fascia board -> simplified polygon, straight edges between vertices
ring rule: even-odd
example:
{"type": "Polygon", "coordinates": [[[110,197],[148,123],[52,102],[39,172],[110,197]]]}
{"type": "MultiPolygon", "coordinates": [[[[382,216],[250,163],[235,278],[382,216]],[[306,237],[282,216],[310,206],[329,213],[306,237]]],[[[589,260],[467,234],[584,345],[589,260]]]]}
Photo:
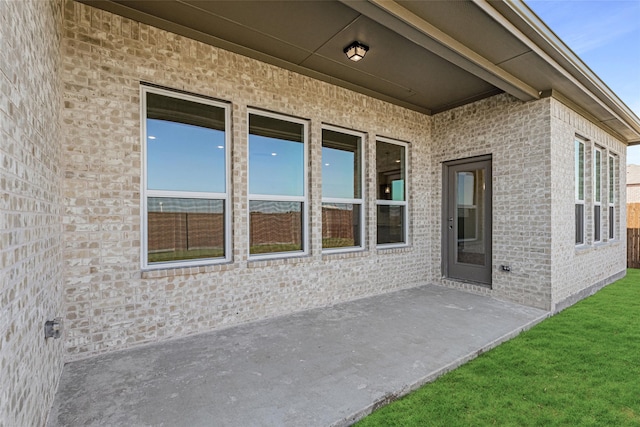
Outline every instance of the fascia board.
{"type": "Polygon", "coordinates": [[[640,144],[640,120],[598,76],[574,53],[553,32],[522,0],[503,0],[499,1],[473,0],[475,4],[508,30],[542,59],[557,70],[570,82],[633,132],[637,138],[625,139],[626,144],[640,144]],[[516,27],[517,26],[496,9],[494,5],[505,5],[510,9],[531,29],[545,42],[547,46],[541,46],[533,41],[516,27]],[[547,48],[559,56],[568,64],[569,68],[563,66],[546,52],[547,48]],[[586,85],[581,81],[585,81],[586,85]]]}

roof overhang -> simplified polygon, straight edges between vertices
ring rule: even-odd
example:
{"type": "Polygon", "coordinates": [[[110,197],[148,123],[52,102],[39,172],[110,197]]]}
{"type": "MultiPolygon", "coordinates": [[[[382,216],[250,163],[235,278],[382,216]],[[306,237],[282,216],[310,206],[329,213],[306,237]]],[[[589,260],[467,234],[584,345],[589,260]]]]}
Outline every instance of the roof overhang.
{"type": "Polygon", "coordinates": [[[424,2],[401,0],[237,1],[165,0],[80,0],[86,3],[138,21],[353,90],[427,114],[434,114],[503,92],[526,102],[550,95],[575,109],[628,144],[640,144],[640,120],[521,0],[499,1],[480,0],[424,2]],[[356,63],[349,61],[342,50],[355,39],[371,47],[365,59],[356,63]]]}

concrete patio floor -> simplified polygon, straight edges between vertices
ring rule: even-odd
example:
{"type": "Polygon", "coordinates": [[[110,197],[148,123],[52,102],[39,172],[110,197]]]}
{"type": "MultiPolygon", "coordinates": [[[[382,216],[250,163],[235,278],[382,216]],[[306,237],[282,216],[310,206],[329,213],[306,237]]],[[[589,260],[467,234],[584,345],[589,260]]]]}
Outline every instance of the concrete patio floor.
{"type": "Polygon", "coordinates": [[[512,337],[548,316],[549,312],[429,284],[420,287],[207,333],[98,356],[70,363],[65,366],[47,426],[330,426],[349,425],[383,403],[408,392],[512,337]]]}

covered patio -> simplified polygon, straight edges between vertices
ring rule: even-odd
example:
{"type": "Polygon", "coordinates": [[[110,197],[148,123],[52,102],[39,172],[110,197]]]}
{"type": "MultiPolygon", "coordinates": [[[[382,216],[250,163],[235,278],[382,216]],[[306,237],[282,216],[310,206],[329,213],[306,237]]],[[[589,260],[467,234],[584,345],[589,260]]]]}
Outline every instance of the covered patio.
{"type": "Polygon", "coordinates": [[[439,286],[425,285],[419,287],[225,329],[80,360],[66,365],[49,419],[49,426],[148,425],[231,426],[331,426],[348,425],[380,406],[449,371],[539,322],[550,314],[546,311],[439,286]]]}

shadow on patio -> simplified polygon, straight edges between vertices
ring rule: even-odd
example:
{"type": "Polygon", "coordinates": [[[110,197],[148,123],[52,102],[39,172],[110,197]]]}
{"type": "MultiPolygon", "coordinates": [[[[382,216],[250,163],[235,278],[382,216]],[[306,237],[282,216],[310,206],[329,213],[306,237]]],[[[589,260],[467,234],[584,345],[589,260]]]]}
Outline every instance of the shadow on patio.
{"type": "Polygon", "coordinates": [[[442,287],[428,285],[203,334],[94,357],[66,364],[49,420],[48,426],[128,425],[203,426],[313,426],[348,425],[382,404],[412,390],[530,327],[548,316],[545,311],[442,287]]]}

